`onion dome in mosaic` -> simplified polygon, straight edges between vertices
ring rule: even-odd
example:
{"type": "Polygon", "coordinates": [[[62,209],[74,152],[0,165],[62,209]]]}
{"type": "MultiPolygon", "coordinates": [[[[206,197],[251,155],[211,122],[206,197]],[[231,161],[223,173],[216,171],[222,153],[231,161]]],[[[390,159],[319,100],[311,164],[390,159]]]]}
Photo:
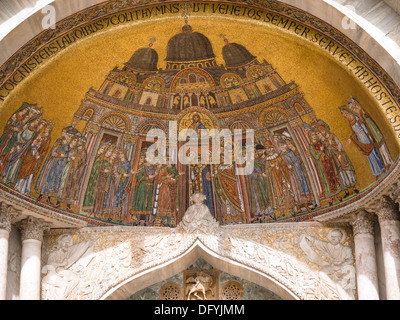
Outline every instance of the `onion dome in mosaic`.
{"type": "Polygon", "coordinates": [[[226,64],[227,69],[228,68],[238,68],[246,65],[250,63],[256,59],[256,57],[251,54],[245,47],[239,44],[235,43],[230,43],[226,41],[228,43],[223,47],[222,52],[222,54],[226,64]]]}
{"type": "Polygon", "coordinates": [[[167,52],[167,56],[166,61],[171,62],[181,62],[198,61],[207,60],[215,58],[212,46],[208,38],[202,34],[198,32],[193,32],[191,26],[186,24],[182,29],[182,32],[177,34],[170,39],[168,43],[167,52]]]}
{"type": "Polygon", "coordinates": [[[158,64],[158,54],[151,46],[139,49],[133,54],[131,58],[125,65],[131,69],[135,71],[142,72],[154,72],[158,70],[157,66],[158,64]]]}

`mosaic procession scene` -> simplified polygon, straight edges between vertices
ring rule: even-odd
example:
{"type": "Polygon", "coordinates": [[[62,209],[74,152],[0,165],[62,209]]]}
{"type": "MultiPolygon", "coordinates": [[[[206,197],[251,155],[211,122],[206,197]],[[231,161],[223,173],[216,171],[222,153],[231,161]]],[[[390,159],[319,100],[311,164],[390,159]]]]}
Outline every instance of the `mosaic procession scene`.
{"type": "MultiPolygon", "coordinates": [[[[223,34],[218,37],[223,44],[222,52],[216,52],[206,33],[186,20],[168,41],[165,61],[160,59],[156,49],[157,39],[152,38],[142,47],[133,48],[133,56],[120,67],[116,67],[104,76],[104,81],[95,88],[88,88],[72,119],[67,119],[61,131],[46,115],[46,106],[38,106],[34,100],[15,106],[15,111],[1,129],[0,146],[0,187],[34,203],[68,214],[83,216],[93,225],[115,224],[175,227],[189,206],[190,195],[201,191],[206,197],[205,203],[221,225],[294,221],[303,217],[310,219],[321,210],[330,208],[358,196],[367,185],[359,183],[361,175],[369,177],[376,183],[388,172],[394,160],[380,127],[364,106],[365,101],[356,96],[345,96],[342,104],[335,107],[340,116],[336,118],[350,133],[344,141],[331,127],[331,119],[319,118],[295,80],[288,82],[272,64],[261,56],[255,56],[250,48],[223,34]],[[222,151],[219,163],[202,164],[200,160],[188,164],[148,160],[146,153],[155,142],[146,140],[146,135],[150,130],[159,129],[166,133],[168,146],[176,137],[169,136],[170,121],[176,121],[178,133],[183,129],[204,130],[243,129],[239,151],[246,154],[246,129],[254,130],[254,169],[246,175],[237,174],[241,167],[238,163],[225,163],[222,151]],[[357,168],[351,160],[355,157],[367,163],[367,167],[357,168]],[[356,150],[352,155],[348,151],[350,146],[356,150]],[[217,59],[223,59],[224,64],[217,63],[217,59]]],[[[198,156],[204,156],[201,141],[198,156]]],[[[178,149],[185,143],[178,140],[178,149]]],[[[211,143],[208,152],[212,156],[211,143]]]]}

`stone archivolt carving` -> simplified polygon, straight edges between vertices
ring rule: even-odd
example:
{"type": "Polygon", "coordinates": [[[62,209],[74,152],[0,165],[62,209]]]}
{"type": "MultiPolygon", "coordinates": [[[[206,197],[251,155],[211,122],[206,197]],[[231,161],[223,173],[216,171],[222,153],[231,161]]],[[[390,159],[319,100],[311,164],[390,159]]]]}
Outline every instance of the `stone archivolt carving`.
{"type": "MultiPolygon", "coordinates": [[[[48,233],[44,246],[44,261],[43,298],[52,299],[59,297],[66,299],[100,299],[109,291],[139,274],[158,267],[185,254],[196,245],[205,247],[216,256],[236,262],[272,278],[300,299],[341,299],[349,286],[353,289],[354,278],[351,262],[340,268],[348,270],[347,278],[338,276],[330,281],[321,281],[321,272],[330,267],[335,269],[337,261],[332,259],[321,265],[310,259],[300,246],[301,236],[306,231],[312,242],[325,241],[326,252],[321,248],[316,252],[327,257],[335,248],[329,241],[328,230],[315,223],[303,224],[300,228],[298,223],[240,226],[229,226],[219,227],[209,212],[201,212],[202,206],[188,208],[188,212],[198,217],[194,224],[187,224],[191,215],[187,216],[177,228],[133,227],[85,228],[74,234],[69,231],[53,230],[48,233]],[[48,277],[49,272],[53,272],[54,278],[48,277]],[[70,238],[64,238],[67,233],[70,238]],[[58,264],[54,261],[64,261],[58,264]],[[60,278],[64,281],[55,281],[60,278]]],[[[351,238],[347,237],[345,242],[340,242],[340,249],[351,255],[351,238]]]]}

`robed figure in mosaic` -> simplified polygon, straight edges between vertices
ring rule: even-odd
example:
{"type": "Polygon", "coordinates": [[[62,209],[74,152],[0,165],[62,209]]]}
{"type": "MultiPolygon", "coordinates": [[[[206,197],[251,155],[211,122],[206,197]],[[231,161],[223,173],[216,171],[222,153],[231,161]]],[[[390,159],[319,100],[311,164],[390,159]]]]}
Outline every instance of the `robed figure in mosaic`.
{"type": "Polygon", "coordinates": [[[381,157],[382,161],[386,168],[390,167],[393,161],[382,133],[378,126],[372,118],[361,105],[357,98],[351,97],[348,102],[348,106],[350,110],[353,114],[359,118],[359,121],[365,123],[365,127],[367,128],[370,135],[373,140],[374,140],[376,148],[381,157]]]}
{"type": "Polygon", "coordinates": [[[147,161],[145,154],[141,154],[140,159],[139,167],[136,175],[136,179],[135,183],[133,196],[131,204],[131,210],[130,212],[133,219],[137,221],[137,223],[141,223],[142,216],[144,216],[144,222],[146,226],[150,221],[150,215],[152,214],[154,193],[154,189],[155,179],[157,174],[155,166],[147,161]]]}
{"type": "Polygon", "coordinates": [[[337,177],[332,159],[328,152],[327,148],[325,146],[318,137],[316,130],[311,129],[308,133],[310,143],[309,148],[310,153],[313,158],[318,170],[319,177],[323,187],[324,196],[328,197],[336,193],[340,184],[337,177]]]}
{"type": "Polygon", "coordinates": [[[21,165],[21,169],[18,174],[18,180],[14,188],[22,194],[29,196],[31,192],[32,183],[34,179],[38,173],[42,163],[45,161],[45,158],[50,148],[51,139],[50,135],[53,128],[54,124],[47,122],[43,129],[39,132],[33,141],[30,149],[24,157],[21,165]]]}
{"type": "Polygon", "coordinates": [[[330,127],[324,122],[319,119],[315,125],[318,138],[324,145],[335,166],[335,170],[337,177],[340,183],[340,188],[345,191],[345,197],[349,197],[351,189],[355,193],[359,193],[355,186],[356,186],[357,182],[356,173],[352,164],[347,154],[344,149],[343,145],[337,136],[330,131],[330,127]]]}
{"type": "Polygon", "coordinates": [[[16,136],[14,144],[8,152],[7,152],[2,160],[3,162],[1,167],[4,173],[4,178],[3,182],[10,185],[14,186],[17,182],[19,173],[23,162],[25,157],[29,152],[31,148],[33,141],[39,132],[45,127],[45,123],[42,119],[42,114],[37,114],[23,126],[21,132],[20,130],[16,136]]]}
{"type": "Polygon", "coordinates": [[[73,137],[80,133],[72,126],[62,129],[61,138],[56,141],[43,167],[36,183],[35,188],[40,195],[39,196],[38,201],[45,197],[47,202],[50,202],[50,197],[57,197],[62,181],[64,169],[66,168],[69,163],[70,145],[73,137]]]}
{"type": "Polygon", "coordinates": [[[95,216],[100,216],[104,214],[106,206],[110,183],[112,167],[114,162],[118,155],[118,149],[113,146],[109,146],[106,150],[101,162],[99,165],[100,166],[94,195],[93,212],[95,216]]]}
{"type": "Polygon", "coordinates": [[[87,156],[86,145],[86,138],[80,135],[77,139],[75,148],[72,151],[73,156],[72,156],[69,168],[61,194],[60,201],[67,204],[67,210],[71,212],[71,206],[78,200],[79,196],[80,189],[86,167],[87,156]]]}
{"type": "Polygon", "coordinates": [[[86,190],[83,206],[84,211],[92,212],[93,214],[93,209],[96,189],[99,175],[103,161],[107,147],[110,145],[104,143],[100,145],[98,149],[94,160],[89,178],[88,184],[86,190]]]}
{"type": "Polygon", "coordinates": [[[340,108],[343,116],[348,120],[349,124],[353,131],[353,133],[350,138],[351,140],[363,154],[367,156],[372,172],[375,177],[379,177],[384,171],[385,167],[382,161],[375,145],[375,141],[370,133],[366,124],[363,120],[350,111],[351,110],[344,106],[340,108]]]}
{"type": "Polygon", "coordinates": [[[176,225],[176,215],[179,208],[179,177],[180,175],[175,165],[171,164],[162,165],[159,171],[157,178],[157,190],[156,194],[158,195],[157,204],[156,215],[161,218],[161,224],[165,226],[172,226],[176,225]]]}
{"type": "Polygon", "coordinates": [[[247,177],[247,185],[249,198],[250,210],[252,218],[256,218],[265,214],[269,214],[272,212],[270,180],[268,175],[266,173],[265,151],[265,147],[261,145],[257,145],[255,153],[254,168],[253,172],[247,177]]]}

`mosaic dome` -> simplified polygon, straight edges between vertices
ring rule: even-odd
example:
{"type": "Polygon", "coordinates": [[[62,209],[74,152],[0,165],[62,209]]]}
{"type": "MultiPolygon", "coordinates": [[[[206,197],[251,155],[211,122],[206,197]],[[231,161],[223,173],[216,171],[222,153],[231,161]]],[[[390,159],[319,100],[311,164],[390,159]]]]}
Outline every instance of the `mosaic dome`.
{"type": "Polygon", "coordinates": [[[153,48],[149,47],[145,48],[138,49],[131,58],[125,65],[130,68],[136,71],[145,72],[152,72],[157,71],[158,58],[158,54],[157,53],[153,48]]]}
{"type": "Polygon", "coordinates": [[[188,25],[186,25],[182,28],[182,32],[177,34],[170,39],[168,44],[166,61],[171,62],[193,62],[211,59],[216,58],[211,44],[209,40],[206,36],[201,33],[197,32],[193,32],[192,27],[188,25]]]}
{"type": "Polygon", "coordinates": [[[226,64],[227,69],[228,68],[237,68],[241,67],[250,63],[256,59],[256,57],[251,54],[244,46],[236,43],[228,43],[223,47],[222,54],[226,64]]]}

